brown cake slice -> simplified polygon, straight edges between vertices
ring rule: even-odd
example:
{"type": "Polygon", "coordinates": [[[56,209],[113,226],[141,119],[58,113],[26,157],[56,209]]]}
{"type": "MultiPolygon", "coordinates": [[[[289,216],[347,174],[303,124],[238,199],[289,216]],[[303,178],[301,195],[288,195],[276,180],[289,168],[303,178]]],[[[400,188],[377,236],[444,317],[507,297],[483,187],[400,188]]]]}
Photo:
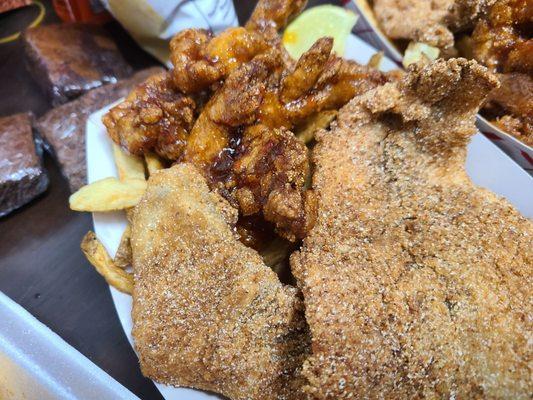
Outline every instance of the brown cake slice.
{"type": "Polygon", "coordinates": [[[132,70],[120,53],[115,43],[101,28],[77,24],[60,24],[43,26],[30,29],[23,34],[23,40],[27,58],[28,67],[34,78],[51,100],[54,105],[62,104],[92,89],[108,83],[113,83],[130,75],[132,70]]]}
{"type": "Polygon", "coordinates": [[[98,110],[128,94],[134,86],[140,83],[150,76],[161,72],[163,69],[159,67],[152,67],[138,72],[128,79],[92,90],[77,99],[53,109],[39,119],[36,125],[39,132],[52,148],[53,152],[59,163],[63,174],[68,179],[71,190],[75,191],[85,184],[87,179],[86,165],[85,130],[87,120],[90,115],[98,110]]]}
{"type": "Polygon", "coordinates": [[[0,217],[5,215],[27,203],[38,195],[45,191],[48,185],[48,179],[42,166],[33,138],[31,119],[31,113],[22,113],[6,117],[0,118],[0,217]]]}

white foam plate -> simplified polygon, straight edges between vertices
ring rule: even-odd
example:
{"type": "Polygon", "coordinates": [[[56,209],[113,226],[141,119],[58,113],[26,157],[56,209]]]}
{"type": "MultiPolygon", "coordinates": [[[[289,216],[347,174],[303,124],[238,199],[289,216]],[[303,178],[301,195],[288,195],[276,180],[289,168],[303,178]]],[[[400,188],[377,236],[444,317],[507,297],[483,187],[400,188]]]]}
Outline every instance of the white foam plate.
{"type": "Polygon", "coordinates": [[[138,398],[64,341],[20,306],[0,292],[0,399],[8,400],[57,400],[102,399],[133,400],[138,398]]]}
{"type": "MultiPolygon", "coordinates": [[[[478,133],[474,135],[468,149],[466,169],[473,182],[494,192],[506,198],[527,217],[533,218],[533,178],[498,148],[482,135],[478,133]]],[[[112,155],[111,142],[101,121],[101,117],[113,105],[111,105],[91,115],[87,123],[86,137],[88,172],[88,178],[89,182],[112,176],[118,176],[112,155]]],[[[118,213],[93,213],[95,232],[111,254],[115,253],[126,225],[125,214],[118,213]]],[[[131,313],[132,302],[130,296],[121,293],[110,287],[114,303],[121,322],[129,341],[133,344],[131,333],[132,326],[131,313]]],[[[178,388],[157,384],[156,385],[166,400],[196,400],[215,399],[220,397],[197,390],[178,388]]],[[[370,58],[376,51],[363,41],[352,35],[348,38],[345,56],[365,65],[370,58]]],[[[382,64],[384,70],[395,69],[395,64],[385,59],[382,64]]]]}

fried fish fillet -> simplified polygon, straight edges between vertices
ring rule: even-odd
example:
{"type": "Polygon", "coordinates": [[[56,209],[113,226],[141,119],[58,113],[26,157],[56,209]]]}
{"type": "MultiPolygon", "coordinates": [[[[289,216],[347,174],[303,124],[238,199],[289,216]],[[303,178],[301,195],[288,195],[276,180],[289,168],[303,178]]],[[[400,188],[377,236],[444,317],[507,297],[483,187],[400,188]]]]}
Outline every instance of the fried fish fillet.
{"type": "Polygon", "coordinates": [[[318,220],[300,251],[291,258],[292,267],[304,295],[306,314],[312,337],[312,354],[303,365],[308,384],[305,389],[315,399],[370,399],[443,398],[450,399],[529,398],[533,392],[531,364],[533,235],[533,223],[521,215],[505,200],[471,183],[464,169],[466,146],[474,130],[475,113],[490,90],[497,86],[496,79],[474,61],[452,59],[438,61],[425,67],[415,65],[400,83],[390,83],[355,98],[341,110],[332,131],[320,133],[315,154],[316,169],[313,185],[318,197],[318,220]]]}
{"type": "Polygon", "coordinates": [[[210,192],[202,175],[190,164],[178,164],[171,168],[157,172],[150,177],[146,194],[135,210],[131,239],[135,280],[133,296],[133,335],[143,374],[150,378],[163,383],[215,391],[233,399],[298,399],[302,398],[300,370],[308,343],[308,334],[303,316],[302,303],[295,288],[282,285],[273,271],[265,265],[256,252],[240,243],[233,228],[237,218],[237,211],[215,192],[210,192]]]}
{"type": "Polygon", "coordinates": [[[387,36],[393,39],[408,39],[429,44],[441,48],[448,47],[453,44],[453,34],[449,31],[444,22],[450,8],[452,7],[454,0],[437,0],[433,1],[421,0],[374,0],[374,10],[377,20],[387,36]],[[405,23],[407,19],[410,23],[405,23]]]}
{"type": "Polygon", "coordinates": [[[453,45],[454,41],[453,33],[471,27],[479,17],[496,1],[493,0],[374,0],[373,5],[377,20],[387,36],[393,39],[406,39],[424,43],[444,49],[449,48],[453,45]]]}

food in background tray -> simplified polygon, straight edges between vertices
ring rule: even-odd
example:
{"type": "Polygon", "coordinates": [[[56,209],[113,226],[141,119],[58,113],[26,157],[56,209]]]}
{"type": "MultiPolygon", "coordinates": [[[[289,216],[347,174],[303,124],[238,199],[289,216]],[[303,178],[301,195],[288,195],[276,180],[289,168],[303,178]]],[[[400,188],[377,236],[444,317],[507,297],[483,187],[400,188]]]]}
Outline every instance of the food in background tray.
{"type": "Polygon", "coordinates": [[[441,0],[437,1],[415,0],[356,0],[360,8],[364,13],[373,12],[375,19],[370,18],[385,34],[398,49],[404,53],[403,61],[406,66],[422,59],[431,60],[441,57],[463,56],[469,59],[475,59],[497,74],[501,82],[501,87],[494,90],[486,104],[481,110],[481,114],[505,132],[509,133],[529,146],[533,144],[533,42],[533,8],[530,0],[441,0]]]}
{"type": "Polygon", "coordinates": [[[313,184],[319,198],[318,222],[303,243],[302,250],[291,258],[293,271],[302,290],[312,341],[312,354],[303,367],[313,399],[493,398],[527,398],[533,388],[528,367],[531,303],[533,252],[533,223],[524,217],[505,200],[473,184],[465,171],[466,147],[475,131],[475,115],[486,96],[497,84],[495,77],[475,61],[452,59],[436,61],[426,66],[412,66],[403,80],[396,84],[387,84],[356,98],[340,111],[334,128],[319,135],[314,156],[316,168],[313,184]]]}
{"type": "Polygon", "coordinates": [[[40,157],[41,149],[35,142],[32,130],[32,114],[22,113],[11,116],[0,118],[0,216],[5,215],[27,203],[38,195],[45,191],[48,185],[48,178],[42,166],[40,157]]]}

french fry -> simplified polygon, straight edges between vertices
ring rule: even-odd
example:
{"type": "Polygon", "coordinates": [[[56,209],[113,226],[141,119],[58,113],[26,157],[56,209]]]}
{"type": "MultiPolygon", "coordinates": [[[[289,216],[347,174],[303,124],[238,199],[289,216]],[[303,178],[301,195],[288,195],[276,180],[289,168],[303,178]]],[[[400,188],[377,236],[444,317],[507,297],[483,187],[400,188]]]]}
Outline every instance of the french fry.
{"type": "Polygon", "coordinates": [[[327,110],[318,113],[310,118],[296,130],[296,136],[300,139],[305,143],[311,142],[314,138],[315,132],[320,129],[326,129],[336,117],[338,112],[335,110],[327,110]]]}
{"type": "Polygon", "coordinates": [[[157,171],[165,168],[165,166],[163,162],[156,154],[152,153],[148,153],[144,155],[147,167],[149,174],[150,175],[157,171]]]}
{"type": "Polygon", "coordinates": [[[75,193],[70,196],[69,200],[70,208],[76,211],[105,212],[126,209],[135,206],[140,200],[146,189],[146,181],[138,179],[130,179],[123,181],[113,178],[106,178],[82,187],[75,193]]]}
{"type": "Polygon", "coordinates": [[[81,248],[88,261],[94,266],[98,273],[104,277],[107,283],[124,293],[131,294],[133,290],[133,276],[115,265],[104,247],[93,232],[89,231],[84,237],[81,243],[81,248]]]}
{"type": "Polygon", "coordinates": [[[125,230],[122,235],[121,240],[113,261],[116,266],[122,269],[124,269],[132,265],[132,252],[130,240],[131,234],[131,226],[128,224],[125,230]]]}
{"type": "Polygon", "coordinates": [[[410,42],[404,54],[402,65],[406,68],[411,64],[421,61],[433,61],[437,59],[440,53],[439,49],[423,43],[414,42],[410,42]]]}
{"type": "Polygon", "coordinates": [[[117,144],[113,143],[113,155],[117,169],[120,180],[135,179],[145,179],[145,172],[143,160],[139,157],[129,154],[122,150],[117,144]]]}
{"type": "Polygon", "coordinates": [[[378,52],[372,55],[367,64],[367,66],[372,68],[379,69],[384,56],[383,50],[378,52]]]}

